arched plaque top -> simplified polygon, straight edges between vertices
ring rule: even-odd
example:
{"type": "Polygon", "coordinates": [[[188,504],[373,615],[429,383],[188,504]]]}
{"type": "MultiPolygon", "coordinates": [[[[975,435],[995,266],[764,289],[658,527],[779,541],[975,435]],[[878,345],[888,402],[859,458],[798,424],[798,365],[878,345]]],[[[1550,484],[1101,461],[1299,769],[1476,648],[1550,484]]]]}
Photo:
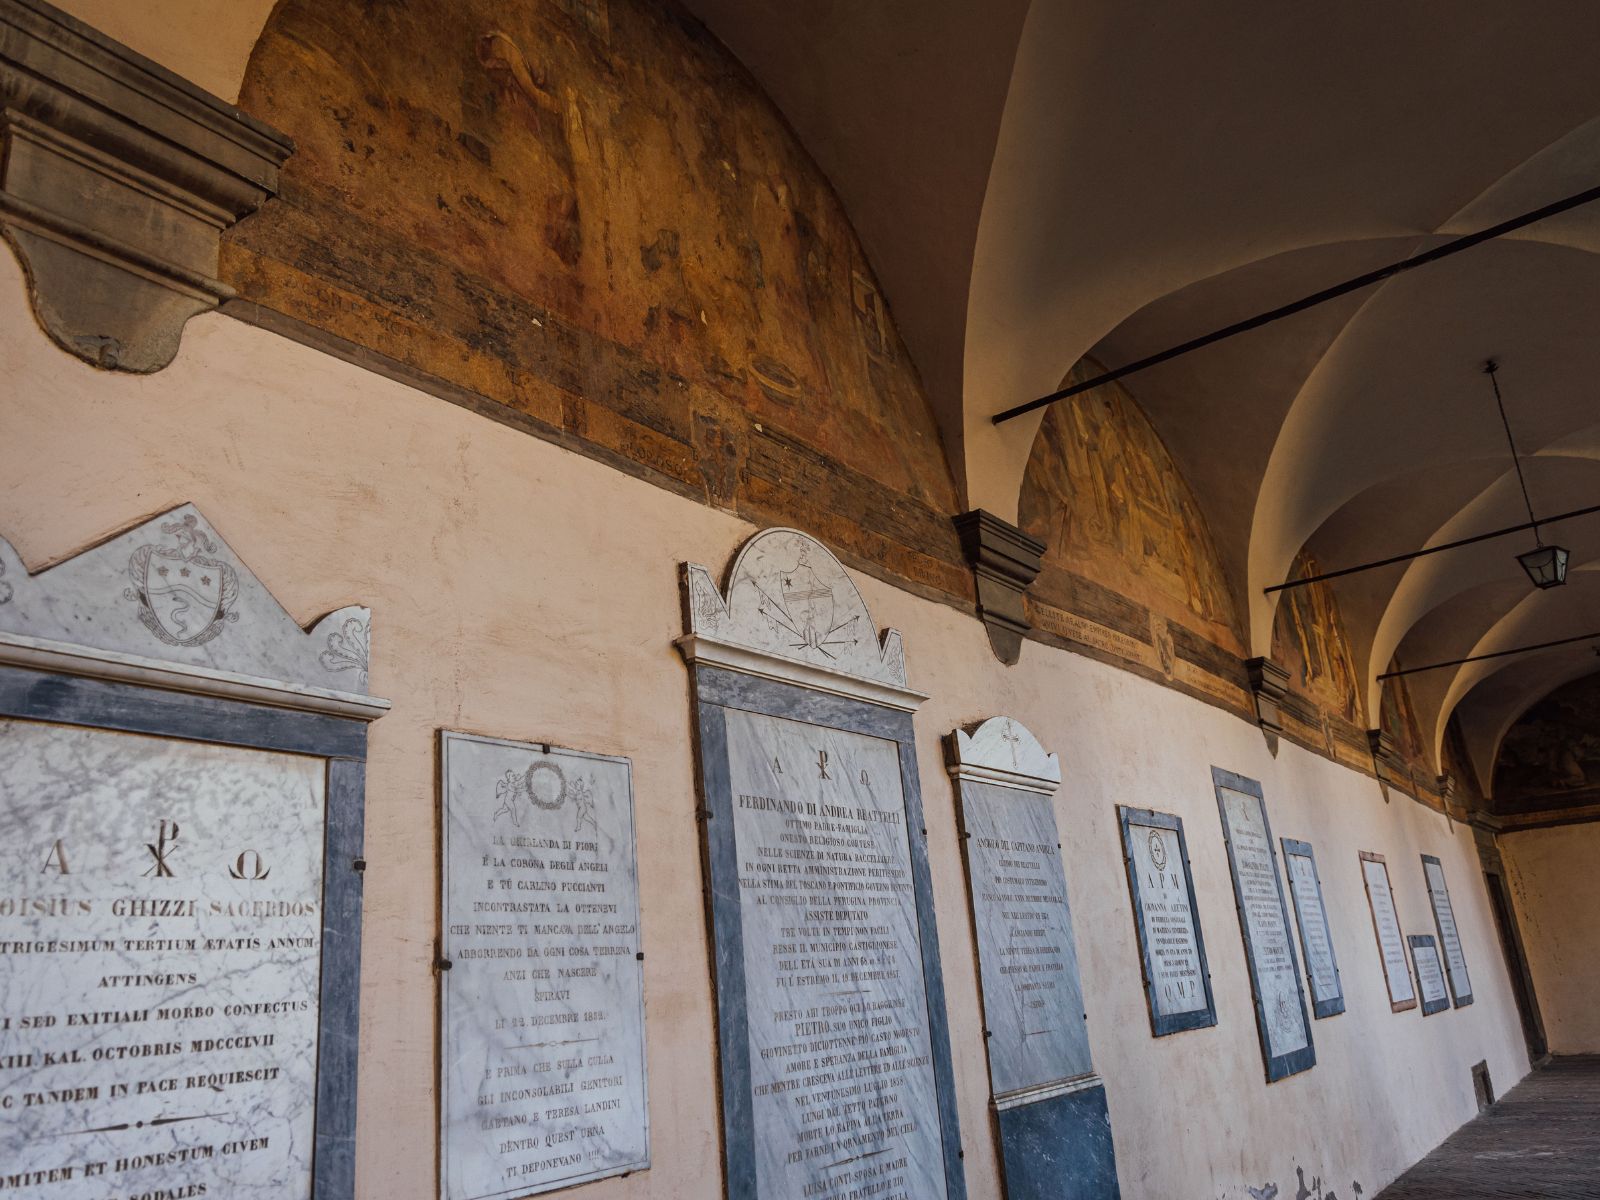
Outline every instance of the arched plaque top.
{"type": "Polygon", "coordinates": [[[903,641],[897,630],[879,632],[853,580],[827,546],[797,529],[777,528],[757,533],[742,547],[729,570],[725,589],[719,590],[709,570],[691,562],[683,565],[687,633],[677,643],[687,659],[912,711],[926,696],[908,689],[903,641]]]}
{"type": "Polygon", "coordinates": [[[66,672],[365,718],[379,716],[389,705],[368,695],[371,613],[359,605],[340,608],[303,630],[192,504],[184,504],[32,575],[10,544],[0,537],[0,664],[66,672]]]}
{"type": "Polygon", "coordinates": [[[1058,756],[1047,751],[1027,727],[1009,716],[997,716],[954,732],[946,739],[947,767],[952,776],[1002,784],[1042,792],[1053,792],[1060,786],[1061,774],[1058,756]]]}

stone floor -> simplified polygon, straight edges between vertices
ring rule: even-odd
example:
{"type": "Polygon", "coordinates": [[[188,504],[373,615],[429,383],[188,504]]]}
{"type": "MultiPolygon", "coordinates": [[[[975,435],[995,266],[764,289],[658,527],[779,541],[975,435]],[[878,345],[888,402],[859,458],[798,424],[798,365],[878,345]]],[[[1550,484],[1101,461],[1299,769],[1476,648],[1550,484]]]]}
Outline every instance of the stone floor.
{"type": "Polygon", "coordinates": [[[1554,1058],[1509,1092],[1490,1110],[1462,1128],[1378,1196],[1382,1200],[1600,1200],[1600,1055],[1554,1058]]]}

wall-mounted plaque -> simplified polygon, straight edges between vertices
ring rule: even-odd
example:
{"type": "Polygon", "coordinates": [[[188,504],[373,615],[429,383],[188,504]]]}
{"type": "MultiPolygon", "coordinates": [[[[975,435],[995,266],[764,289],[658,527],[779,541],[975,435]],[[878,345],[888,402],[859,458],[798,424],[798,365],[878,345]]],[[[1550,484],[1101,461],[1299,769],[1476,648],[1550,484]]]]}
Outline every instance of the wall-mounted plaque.
{"type": "Polygon", "coordinates": [[[239,1197],[245,1200],[349,1200],[353,1192],[364,726],[388,706],[366,694],[368,612],[347,608],[302,631],[192,507],[186,505],[32,577],[0,541],[0,809],[6,817],[0,870],[0,1191],[27,1200],[75,1200],[82,1196],[239,1197]]]}
{"type": "Polygon", "coordinates": [[[770,530],[745,544],[720,591],[703,567],[685,566],[688,634],[677,643],[692,668],[709,903],[713,929],[727,1195],[734,1200],[843,1200],[855,1196],[964,1200],[965,1190],[911,715],[923,697],[906,686],[902,641],[892,630],[881,641],[854,584],[827,548],[795,530],[770,530]]]}
{"type": "Polygon", "coordinates": [[[1119,806],[1120,825],[1152,1032],[1155,1037],[1216,1024],[1216,1014],[1182,820],[1170,814],[1119,806]]]}
{"type": "Polygon", "coordinates": [[[1408,939],[1415,968],[1417,984],[1421,999],[1421,1011],[1425,1017],[1451,1008],[1445,976],[1445,969],[1433,935],[1410,935],[1408,939]]]}
{"type": "Polygon", "coordinates": [[[1060,782],[1060,764],[1025,727],[1008,717],[997,717],[946,738],[946,761],[955,783],[979,963],[988,1061],[1007,1200],[1041,1200],[1066,1194],[1078,1200],[1106,1200],[1119,1195],[1113,1144],[1103,1083],[1093,1069],[1053,798],[1060,782]]]}
{"type": "Polygon", "coordinates": [[[1405,944],[1396,910],[1385,859],[1380,855],[1364,851],[1359,854],[1375,934],[1381,958],[1392,1011],[1399,1012],[1415,1007],[1417,1000],[1407,960],[1405,944]]]}
{"type": "Polygon", "coordinates": [[[470,1200],[535,1194],[649,1166],[644,1007],[631,768],[627,759],[442,731],[440,736],[442,892],[441,984],[440,1183],[443,1200],[470,1200]]]}
{"type": "Polygon", "coordinates": [[[1345,1012],[1342,986],[1313,849],[1309,843],[1284,837],[1281,841],[1299,928],[1301,949],[1305,962],[1305,973],[1311,994],[1314,1018],[1320,1019],[1345,1012]]]}
{"type": "Polygon", "coordinates": [[[1212,773],[1229,860],[1244,949],[1255,1002],[1258,1032],[1269,1083],[1314,1066],[1315,1056],[1285,898],[1260,783],[1214,767],[1212,773]]]}
{"type": "Polygon", "coordinates": [[[1473,1002],[1472,987],[1465,960],[1463,948],[1441,860],[1431,855],[1421,855],[1423,867],[1438,937],[1438,946],[1444,960],[1448,982],[1456,1007],[1465,1007],[1473,1002]]]}

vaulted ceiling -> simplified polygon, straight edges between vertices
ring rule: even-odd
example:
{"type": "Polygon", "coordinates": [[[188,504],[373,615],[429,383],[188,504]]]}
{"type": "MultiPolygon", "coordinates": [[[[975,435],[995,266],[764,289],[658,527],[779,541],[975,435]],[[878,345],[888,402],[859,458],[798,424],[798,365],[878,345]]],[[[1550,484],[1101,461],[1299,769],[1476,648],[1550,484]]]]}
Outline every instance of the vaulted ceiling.
{"type": "MultiPolygon", "coordinates": [[[[1600,6],[1589,0],[1452,0],[1126,4],[1123,0],[682,0],[756,75],[835,185],[869,253],[934,404],[966,503],[1012,519],[1039,414],[994,426],[992,414],[1051,391],[1084,355],[1114,366],[1600,182],[1600,6]]],[[[1481,362],[1496,355],[1536,506],[1544,514],[1600,502],[1600,338],[1600,204],[1125,380],[1190,480],[1214,532],[1256,654],[1269,652],[1275,601],[1264,592],[1306,548],[1330,568],[1518,522],[1524,515],[1481,362]]],[[[1478,654],[1600,629],[1600,516],[1549,530],[1574,552],[1570,585],[1534,594],[1512,557],[1528,539],[1496,540],[1336,584],[1372,713],[1384,669],[1478,654]]],[[[1418,714],[1437,749],[1455,712],[1485,788],[1503,732],[1536,700],[1596,665],[1582,644],[1412,677],[1418,714]]],[[[203,65],[195,81],[231,99],[273,0],[161,0],[170,21],[112,0],[62,0],[72,11],[161,61],[203,65]]]]}
{"type": "MultiPolygon", "coordinates": [[[[773,0],[689,0],[690,6],[756,74],[833,180],[865,241],[934,402],[967,503],[1012,517],[1038,415],[993,427],[992,414],[1051,391],[1082,355],[1115,366],[1600,183],[1600,83],[1589,48],[1600,43],[1600,6],[1581,0],[1515,5],[1481,2],[1128,4],[1105,0],[790,5],[773,0]]],[[[1526,520],[1482,361],[1495,355],[1536,507],[1544,515],[1600,502],[1600,204],[1125,380],[1193,485],[1212,525],[1256,653],[1268,654],[1276,601],[1262,589],[1285,578],[1302,548],[1330,567],[1362,562],[1526,520]]],[[[1380,672],[1600,630],[1600,515],[1548,530],[1574,552],[1571,584],[1536,594],[1513,558],[1532,538],[1501,539],[1337,583],[1371,713],[1377,711],[1380,672]]],[[[1417,712],[1438,754],[1450,713],[1458,712],[1483,786],[1506,728],[1535,700],[1596,664],[1581,645],[1412,676],[1417,712]]]]}

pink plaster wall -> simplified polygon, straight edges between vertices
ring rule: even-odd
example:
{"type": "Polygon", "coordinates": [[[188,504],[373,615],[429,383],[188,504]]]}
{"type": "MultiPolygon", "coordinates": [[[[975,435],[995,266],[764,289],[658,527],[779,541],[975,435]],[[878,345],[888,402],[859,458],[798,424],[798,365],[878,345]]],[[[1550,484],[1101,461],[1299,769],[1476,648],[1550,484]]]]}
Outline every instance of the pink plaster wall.
{"type": "MultiPolygon", "coordinates": [[[[0,360],[8,383],[0,417],[0,530],[34,569],[179,502],[193,500],[301,623],[354,601],[374,608],[372,688],[395,705],[371,730],[357,1188],[366,1200],[424,1200],[434,1195],[435,732],[440,726],[631,756],[637,797],[654,1166],[642,1174],[585,1187],[587,1200],[709,1200],[720,1193],[712,1002],[699,869],[686,671],[671,643],[679,632],[678,563],[693,559],[721,571],[750,526],[413,390],[218,315],[193,321],[173,367],[144,379],[101,373],[53,349],[27,314],[20,270],[0,254],[0,360]]],[[[956,725],[1004,712],[1026,723],[1063,761],[1058,807],[1096,1063],[1106,1080],[1127,1200],[1233,1200],[1270,1181],[1291,1197],[1299,1169],[1311,1197],[1370,1195],[1475,1112],[1468,1067],[1485,1057],[1502,1091],[1528,1068],[1468,831],[1401,797],[1386,805],[1374,781],[1287,745],[1274,760],[1253,725],[1081,656],[1029,644],[1018,668],[999,666],[976,619],[856,574],[877,622],[904,631],[912,685],[933,695],[915,718],[970,1195],[998,1197],[971,930],[940,737],[956,725]],[[1319,1064],[1309,1073],[1266,1086],[1209,771],[1213,763],[1262,781],[1275,834],[1314,842],[1349,1002],[1346,1015],[1313,1023],[1319,1064]],[[1185,817],[1220,1018],[1218,1028],[1150,1039],[1114,809],[1119,802],[1172,811],[1185,817]],[[1389,1012],[1356,857],[1363,848],[1387,854],[1405,930],[1432,930],[1418,854],[1437,853],[1446,864],[1478,1003],[1430,1018],[1389,1012]]]]}
{"type": "Polygon", "coordinates": [[[1600,881],[1600,822],[1519,832],[1501,837],[1501,847],[1550,1050],[1554,1054],[1600,1053],[1600,881]]]}

